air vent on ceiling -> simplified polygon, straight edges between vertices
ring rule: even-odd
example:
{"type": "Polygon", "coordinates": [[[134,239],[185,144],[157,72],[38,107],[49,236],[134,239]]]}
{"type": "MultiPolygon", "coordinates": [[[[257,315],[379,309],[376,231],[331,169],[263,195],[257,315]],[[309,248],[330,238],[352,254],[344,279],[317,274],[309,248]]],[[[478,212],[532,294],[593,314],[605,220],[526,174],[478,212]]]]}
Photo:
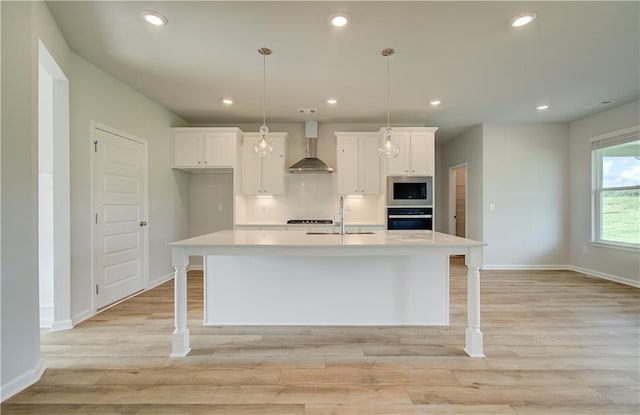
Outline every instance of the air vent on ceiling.
{"type": "Polygon", "coordinates": [[[317,110],[314,108],[299,108],[298,110],[298,114],[301,115],[315,115],[317,114],[317,110]]]}
{"type": "Polygon", "coordinates": [[[586,109],[599,109],[613,104],[616,101],[608,100],[603,100],[599,102],[597,102],[586,107],[586,109]]]}

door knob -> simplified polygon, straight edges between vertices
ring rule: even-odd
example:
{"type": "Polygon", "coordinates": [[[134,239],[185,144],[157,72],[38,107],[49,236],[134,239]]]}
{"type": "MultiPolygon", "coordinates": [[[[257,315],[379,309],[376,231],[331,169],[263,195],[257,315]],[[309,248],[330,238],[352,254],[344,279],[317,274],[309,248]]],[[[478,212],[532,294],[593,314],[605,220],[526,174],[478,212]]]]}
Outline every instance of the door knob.
{"type": "Polygon", "coordinates": [[[147,222],[145,221],[140,221],[140,227],[143,227],[147,225],[147,222]]]}

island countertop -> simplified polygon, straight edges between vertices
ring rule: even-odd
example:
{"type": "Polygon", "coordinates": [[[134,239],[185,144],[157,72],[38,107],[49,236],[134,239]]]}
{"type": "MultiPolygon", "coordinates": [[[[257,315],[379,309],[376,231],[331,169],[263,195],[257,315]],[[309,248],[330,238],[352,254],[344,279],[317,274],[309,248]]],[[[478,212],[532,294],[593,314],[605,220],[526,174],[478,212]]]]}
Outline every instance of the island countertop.
{"type": "Polygon", "coordinates": [[[214,247],[219,248],[264,247],[281,248],[349,248],[353,249],[364,248],[456,248],[481,247],[486,245],[482,242],[437,232],[419,230],[405,231],[391,231],[385,230],[368,233],[348,233],[344,235],[328,233],[309,234],[305,231],[285,230],[225,230],[174,242],[168,245],[173,247],[196,248],[214,247]]]}

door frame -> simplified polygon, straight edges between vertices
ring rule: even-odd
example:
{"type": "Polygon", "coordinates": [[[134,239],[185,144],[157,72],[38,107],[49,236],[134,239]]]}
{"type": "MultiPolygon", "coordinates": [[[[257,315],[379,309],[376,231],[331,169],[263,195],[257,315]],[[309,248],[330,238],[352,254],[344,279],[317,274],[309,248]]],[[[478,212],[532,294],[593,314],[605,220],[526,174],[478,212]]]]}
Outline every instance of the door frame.
{"type": "MultiPolygon", "coordinates": [[[[38,139],[38,157],[37,164],[38,186],[38,280],[39,284],[46,282],[50,286],[53,302],[47,305],[50,310],[51,320],[45,327],[53,331],[69,329],[73,327],[71,312],[71,288],[70,169],[69,148],[70,144],[69,107],[69,81],[42,41],[38,38],[38,139]],[[47,156],[51,165],[47,168],[52,176],[52,183],[46,208],[49,220],[46,225],[51,229],[52,233],[47,245],[51,275],[49,281],[43,281],[41,242],[43,230],[40,215],[43,205],[43,194],[40,175],[44,164],[40,148],[46,144],[50,147],[51,154],[47,156]],[[50,83],[46,86],[40,84],[40,76],[46,76],[50,83]]],[[[40,289],[38,295],[40,313],[43,307],[40,289]]],[[[39,326],[43,327],[42,314],[39,315],[39,326]]]]}
{"type": "Polygon", "coordinates": [[[449,167],[449,173],[448,177],[449,183],[448,190],[449,188],[448,207],[448,233],[455,236],[456,234],[456,175],[456,171],[464,166],[465,172],[464,180],[465,184],[465,196],[464,200],[465,208],[465,237],[469,236],[467,231],[468,227],[468,162],[464,162],[449,167]]]}
{"type": "MultiPolygon", "coordinates": [[[[94,176],[94,161],[95,153],[94,148],[95,138],[95,132],[99,130],[111,134],[136,142],[143,145],[145,157],[145,172],[143,198],[144,208],[143,206],[142,213],[148,223],[149,201],[149,184],[148,141],[144,139],[108,126],[92,120],[90,122],[89,158],[90,164],[90,209],[88,217],[90,232],[90,237],[92,249],[90,250],[91,300],[91,308],[94,315],[97,313],[95,288],[96,284],[95,263],[95,216],[96,212],[95,199],[94,176]]],[[[143,283],[144,290],[148,290],[149,284],[149,226],[143,227],[143,241],[144,245],[142,265],[143,283]]],[[[120,300],[101,308],[100,312],[112,306],[118,304],[120,300]]]]}

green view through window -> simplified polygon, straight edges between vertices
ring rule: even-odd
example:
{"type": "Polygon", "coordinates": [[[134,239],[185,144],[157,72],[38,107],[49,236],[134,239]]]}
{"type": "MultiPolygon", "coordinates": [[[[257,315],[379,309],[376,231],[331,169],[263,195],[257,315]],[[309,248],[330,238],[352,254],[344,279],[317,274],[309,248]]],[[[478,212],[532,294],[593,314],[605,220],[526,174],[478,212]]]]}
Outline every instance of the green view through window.
{"type": "Polygon", "coordinates": [[[640,246],[640,127],[632,128],[592,139],[593,168],[593,241],[633,246],[640,246]]]}

